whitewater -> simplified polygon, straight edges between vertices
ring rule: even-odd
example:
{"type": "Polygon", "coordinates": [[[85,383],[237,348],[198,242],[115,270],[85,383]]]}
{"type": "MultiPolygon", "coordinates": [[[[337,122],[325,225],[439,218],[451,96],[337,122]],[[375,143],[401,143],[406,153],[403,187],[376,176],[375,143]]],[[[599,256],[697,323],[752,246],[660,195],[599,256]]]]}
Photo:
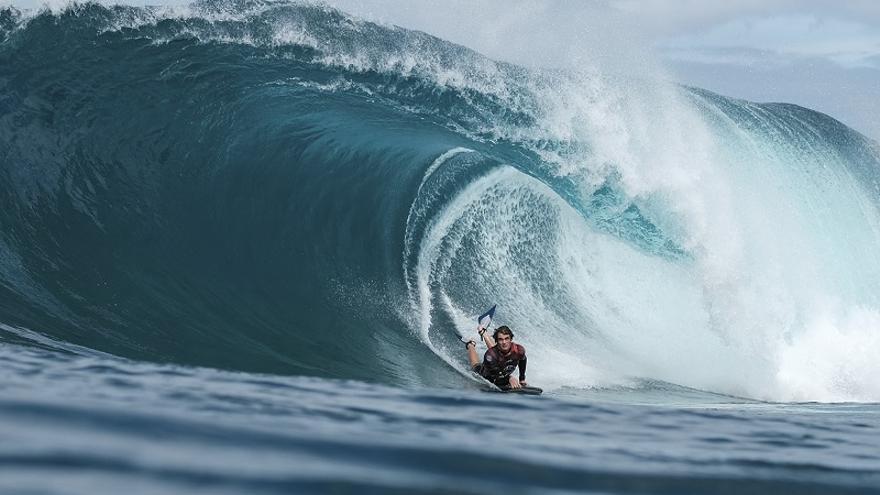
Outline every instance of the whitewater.
{"type": "Polygon", "coordinates": [[[238,1],[197,3],[184,7],[110,7],[86,3],[38,12],[0,9],[0,446],[0,488],[7,493],[482,493],[499,489],[522,493],[880,493],[880,360],[880,145],[828,116],[793,104],[747,102],[642,74],[628,76],[593,63],[569,70],[541,70],[500,62],[426,33],[365,21],[326,6],[307,3],[238,1]],[[458,333],[475,336],[475,316],[497,303],[496,324],[509,325],[529,352],[528,382],[546,390],[540,398],[486,393],[470,374],[458,333]]]}

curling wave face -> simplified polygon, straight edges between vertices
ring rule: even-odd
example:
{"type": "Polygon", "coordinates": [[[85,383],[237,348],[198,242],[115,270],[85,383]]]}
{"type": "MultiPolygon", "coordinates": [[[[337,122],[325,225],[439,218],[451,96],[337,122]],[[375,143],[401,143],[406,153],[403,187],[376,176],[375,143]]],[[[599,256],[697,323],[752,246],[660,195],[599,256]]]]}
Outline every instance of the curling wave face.
{"type": "Polygon", "coordinates": [[[0,11],[0,201],[0,339],[42,346],[74,346],[133,358],[235,369],[426,384],[463,380],[464,359],[451,327],[471,332],[471,317],[492,302],[529,350],[531,379],[549,388],[633,386],[664,382],[716,392],[779,400],[880,400],[875,358],[880,350],[880,224],[877,145],[825,115],[791,105],[750,103],[665,83],[621,78],[588,66],[572,72],[538,72],[496,62],[427,34],[367,23],[326,7],[285,3],[231,2],[162,9],[77,5],[55,12],[0,11]]]}

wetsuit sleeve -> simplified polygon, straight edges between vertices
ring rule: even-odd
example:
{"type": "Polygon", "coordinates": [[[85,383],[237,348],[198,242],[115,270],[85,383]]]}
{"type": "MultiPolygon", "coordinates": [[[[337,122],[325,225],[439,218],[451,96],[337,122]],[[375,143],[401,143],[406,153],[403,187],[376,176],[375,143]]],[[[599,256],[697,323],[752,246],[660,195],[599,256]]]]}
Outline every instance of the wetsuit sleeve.
{"type": "Polygon", "coordinates": [[[523,355],[519,362],[519,381],[525,381],[525,374],[527,361],[525,355],[523,355]]]}
{"type": "Polygon", "coordinates": [[[483,364],[486,365],[490,365],[494,363],[495,359],[494,353],[492,349],[490,348],[485,352],[484,357],[483,364]]]}

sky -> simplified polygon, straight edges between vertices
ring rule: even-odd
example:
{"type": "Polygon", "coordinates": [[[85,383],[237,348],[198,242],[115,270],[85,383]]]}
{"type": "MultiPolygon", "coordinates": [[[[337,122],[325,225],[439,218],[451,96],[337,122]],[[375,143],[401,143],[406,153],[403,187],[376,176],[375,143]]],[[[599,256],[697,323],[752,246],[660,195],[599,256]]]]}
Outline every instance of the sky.
{"type": "MultiPolygon", "coordinates": [[[[869,0],[733,0],[726,2],[691,0],[323,0],[327,4],[366,19],[423,31],[471,48],[490,57],[532,67],[575,68],[589,64],[613,71],[658,76],[750,101],[794,103],[826,113],[880,142],[880,2],[869,0]]],[[[0,0],[0,4],[26,9],[42,5],[46,0],[0,0]]],[[[171,5],[187,3],[182,0],[122,0],[118,3],[171,5]]],[[[67,0],[49,0],[54,6],[67,0]]]]}

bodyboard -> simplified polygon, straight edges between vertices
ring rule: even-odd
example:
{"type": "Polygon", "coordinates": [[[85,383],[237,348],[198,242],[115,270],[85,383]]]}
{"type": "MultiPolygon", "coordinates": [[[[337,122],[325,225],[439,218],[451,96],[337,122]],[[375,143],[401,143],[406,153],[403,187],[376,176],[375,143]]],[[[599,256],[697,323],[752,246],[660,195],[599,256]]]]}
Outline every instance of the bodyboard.
{"type": "Polygon", "coordinates": [[[470,374],[474,380],[478,381],[486,385],[482,390],[486,392],[504,393],[528,395],[540,395],[544,392],[541,388],[532,386],[524,386],[518,389],[514,389],[509,387],[499,387],[486,379],[477,373],[472,371],[470,374]]]}
{"type": "Polygon", "coordinates": [[[502,393],[516,394],[531,395],[540,395],[544,392],[541,388],[532,386],[523,386],[519,389],[509,388],[511,387],[498,388],[494,391],[502,393]]]}

